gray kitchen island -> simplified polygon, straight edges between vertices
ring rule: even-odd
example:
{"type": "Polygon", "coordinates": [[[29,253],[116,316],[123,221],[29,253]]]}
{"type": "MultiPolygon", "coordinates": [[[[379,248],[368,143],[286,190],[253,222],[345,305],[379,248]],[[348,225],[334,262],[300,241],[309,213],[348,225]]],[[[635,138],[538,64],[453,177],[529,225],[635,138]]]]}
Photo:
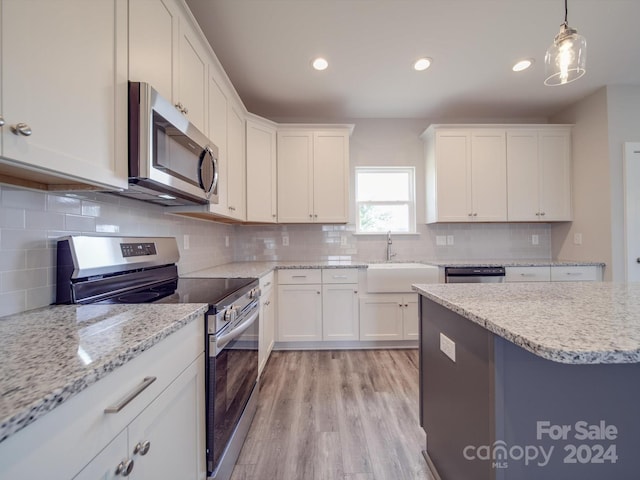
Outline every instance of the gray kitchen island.
{"type": "Polygon", "coordinates": [[[434,474],[445,480],[503,480],[638,479],[640,469],[640,284],[588,283],[517,283],[513,284],[434,284],[413,286],[420,295],[420,421],[427,434],[425,456],[434,474]]]}

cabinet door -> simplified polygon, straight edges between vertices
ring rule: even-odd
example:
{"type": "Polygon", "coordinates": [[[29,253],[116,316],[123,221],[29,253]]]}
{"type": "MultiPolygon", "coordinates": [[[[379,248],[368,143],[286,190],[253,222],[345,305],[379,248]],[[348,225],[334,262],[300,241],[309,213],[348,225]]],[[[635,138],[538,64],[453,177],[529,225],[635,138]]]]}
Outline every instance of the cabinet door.
{"type": "Polygon", "coordinates": [[[134,0],[129,2],[129,77],[130,81],[146,82],[150,84],[165,98],[171,100],[178,94],[174,90],[174,66],[177,62],[178,48],[178,31],[179,17],[175,3],[171,0],[134,0]]]}
{"type": "Polygon", "coordinates": [[[322,304],[323,340],[359,340],[358,298],[357,284],[325,284],[322,288],[322,304]]]}
{"type": "Polygon", "coordinates": [[[105,187],[127,188],[127,0],[62,1],[38,0],[3,0],[2,6],[1,28],[2,62],[1,78],[3,115],[6,125],[1,130],[3,151],[2,156],[15,162],[105,187]],[[32,133],[28,136],[13,133],[12,127],[21,123],[26,124],[32,133]]]}
{"type": "Polygon", "coordinates": [[[278,340],[282,342],[293,341],[322,341],[322,308],[321,285],[310,285],[278,285],[278,326],[277,330],[278,340]]]}
{"type": "Polygon", "coordinates": [[[472,212],[474,221],[507,221],[506,157],[506,147],[505,130],[476,130],[472,135],[471,158],[471,178],[472,212]]]}
{"type": "Polygon", "coordinates": [[[260,328],[259,351],[259,371],[261,372],[266,364],[274,343],[275,337],[275,320],[274,316],[275,310],[273,289],[271,288],[268,290],[262,292],[260,303],[260,328]]]}
{"type": "Polygon", "coordinates": [[[233,218],[244,220],[246,216],[245,181],[245,130],[243,114],[233,105],[229,103],[227,119],[228,137],[227,149],[228,154],[227,169],[227,184],[228,214],[233,218]]]}
{"type": "Polygon", "coordinates": [[[278,219],[279,223],[307,223],[312,221],[313,172],[311,168],[313,151],[313,134],[309,132],[277,132],[277,159],[278,219]]]}
{"type": "Polygon", "coordinates": [[[360,298],[360,341],[393,340],[402,340],[404,337],[404,333],[402,309],[403,299],[401,295],[386,295],[372,295],[360,298]]]}
{"type": "Polygon", "coordinates": [[[315,132],[313,139],[313,222],[346,223],[348,215],[349,139],[348,134],[337,132],[315,132]]]}
{"type": "Polygon", "coordinates": [[[186,20],[182,17],[179,32],[179,48],[178,95],[174,99],[174,103],[180,104],[184,109],[184,113],[190,121],[202,132],[207,132],[206,112],[208,83],[207,78],[208,61],[206,52],[200,43],[198,37],[186,20]]]}
{"type": "Polygon", "coordinates": [[[131,477],[138,480],[168,478],[190,480],[201,480],[205,477],[204,450],[204,354],[202,354],[171,383],[129,426],[129,455],[133,458],[135,463],[131,477]],[[142,446],[149,441],[149,447],[147,453],[135,452],[138,445],[142,446]]]}
{"type": "Polygon", "coordinates": [[[571,145],[570,132],[566,130],[554,131],[540,131],[539,136],[540,188],[540,206],[541,220],[548,221],[571,221],[571,145]]]}
{"type": "Polygon", "coordinates": [[[471,220],[472,207],[471,202],[471,178],[469,174],[471,154],[471,134],[467,131],[436,131],[435,149],[436,167],[435,171],[436,183],[437,221],[444,222],[466,222],[471,220]]]}
{"type": "Polygon", "coordinates": [[[276,133],[275,128],[248,119],[246,124],[247,144],[246,152],[247,172],[247,221],[274,223],[277,217],[276,202],[277,198],[276,181],[276,133]]]}
{"type": "Polygon", "coordinates": [[[210,205],[210,209],[214,213],[225,215],[229,214],[227,197],[228,193],[227,181],[228,173],[227,130],[227,99],[222,88],[212,74],[209,78],[208,104],[209,112],[209,132],[208,137],[218,148],[218,165],[219,169],[218,190],[218,203],[210,205]]]}
{"type": "Polygon", "coordinates": [[[405,295],[403,298],[403,338],[406,340],[418,340],[419,336],[419,322],[418,299],[418,294],[413,295],[405,295]]]}
{"type": "Polygon", "coordinates": [[[538,156],[538,134],[536,130],[516,130],[507,132],[507,178],[508,200],[508,221],[540,221],[539,190],[539,180],[540,174],[538,156]]]}
{"type": "Polygon", "coordinates": [[[136,462],[129,453],[127,437],[127,430],[125,429],[112,441],[77,475],[72,479],[77,480],[105,480],[120,479],[123,477],[120,473],[116,474],[119,464],[129,461],[133,461],[133,467],[135,468],[136,462]]]}
{"type": "Polygon", "coordinates": [[[548,266],[526,266],[524,267],[505,267],[505,282],[509,283],[518,282],[549,282],[551,279],[551,268],[548,266]]]}

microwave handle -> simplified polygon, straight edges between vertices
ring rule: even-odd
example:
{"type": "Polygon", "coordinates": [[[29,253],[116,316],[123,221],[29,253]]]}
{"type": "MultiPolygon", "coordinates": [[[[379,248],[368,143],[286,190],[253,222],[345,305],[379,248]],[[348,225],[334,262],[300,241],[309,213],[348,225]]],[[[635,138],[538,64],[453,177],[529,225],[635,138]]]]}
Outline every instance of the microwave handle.
{"type": "Polygon", "coordinates": [[[200,155],[200,159],[198,171],[199,182],[201,187],[205,193],[207,199],[209,199],[211,195],[215,190],[218,182],[218,163],[210,147],[206,146],[200,155]],[[203,172],[205,161],[210,161],[213,172],[213,177],[209,185],[205,185],[203,178],[203,172]]]}

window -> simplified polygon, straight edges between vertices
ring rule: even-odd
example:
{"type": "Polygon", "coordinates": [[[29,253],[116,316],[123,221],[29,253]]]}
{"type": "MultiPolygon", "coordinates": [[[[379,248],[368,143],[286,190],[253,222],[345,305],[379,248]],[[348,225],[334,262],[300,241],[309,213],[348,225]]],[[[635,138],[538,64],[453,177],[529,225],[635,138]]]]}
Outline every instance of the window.
{"type": "Polygon", "coordinates": [[[415,233],[415,171],[414,167],[356,167],[356,233],[385,233],[389,231],[393,233],[415,233]]]}

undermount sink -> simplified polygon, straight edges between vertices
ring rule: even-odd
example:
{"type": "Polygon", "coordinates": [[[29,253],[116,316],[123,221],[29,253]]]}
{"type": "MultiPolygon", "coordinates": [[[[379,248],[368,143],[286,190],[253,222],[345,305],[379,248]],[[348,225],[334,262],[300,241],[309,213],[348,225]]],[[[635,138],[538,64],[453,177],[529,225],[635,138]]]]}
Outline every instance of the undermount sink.
{"type": "Polygon", "coordinates": [[[367,270],[367,291],[371,293],[393,293],[412,292],[411,285],[423,283],[439,283],[439,270],[437,266],[427,265],[416,263],[376,263],[374,264],[369,264],[367,270]]]}

